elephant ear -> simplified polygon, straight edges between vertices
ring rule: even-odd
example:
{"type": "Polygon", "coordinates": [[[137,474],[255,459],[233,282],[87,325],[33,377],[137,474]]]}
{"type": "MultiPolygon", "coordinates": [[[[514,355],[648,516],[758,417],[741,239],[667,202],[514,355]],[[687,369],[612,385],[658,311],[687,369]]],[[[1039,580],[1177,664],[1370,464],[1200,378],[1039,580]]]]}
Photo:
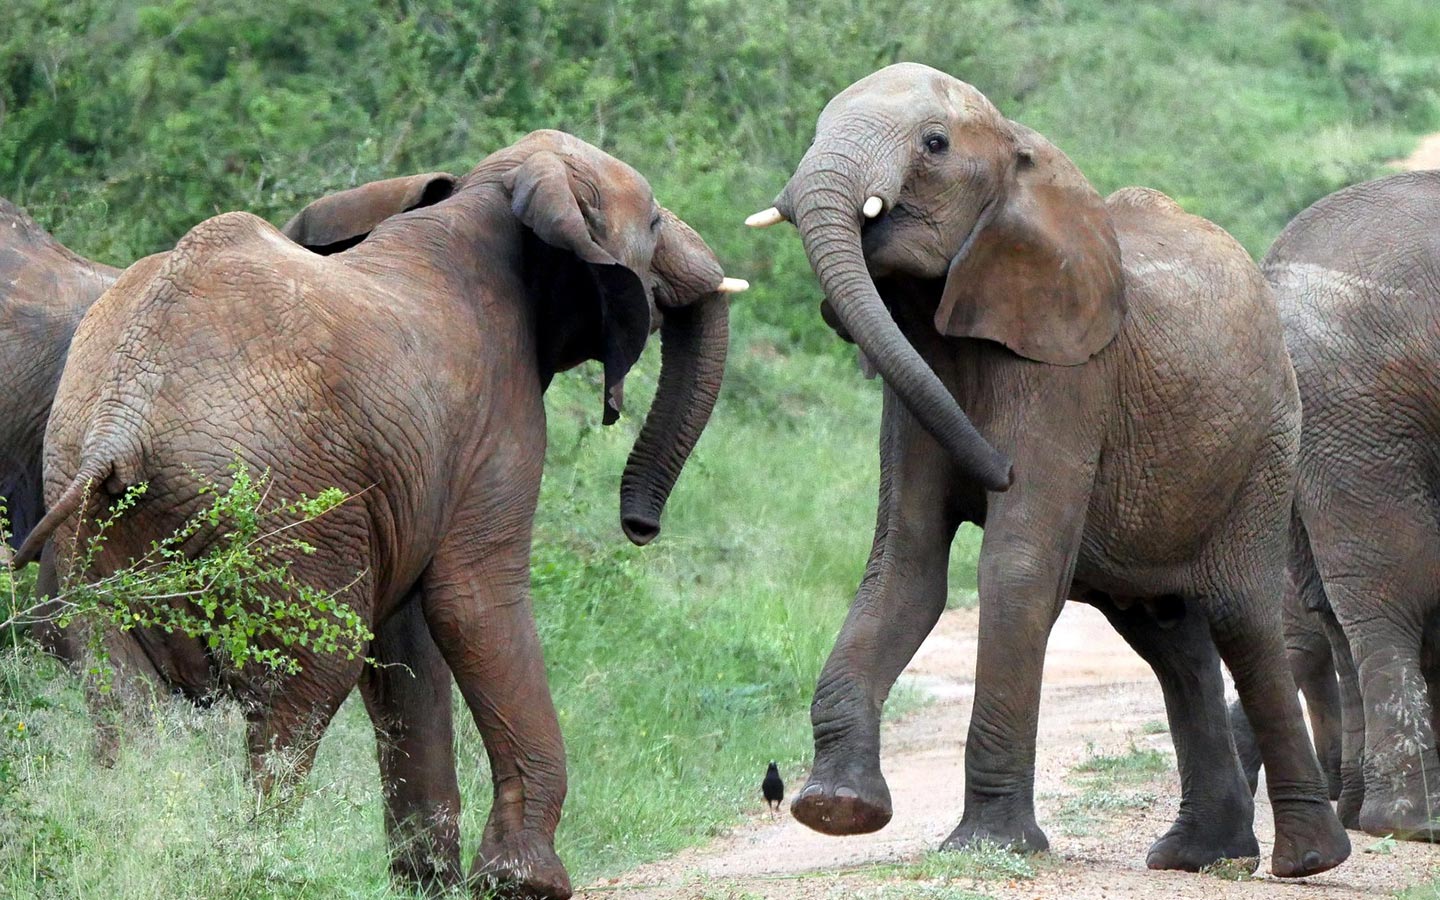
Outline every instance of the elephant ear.
{"type": "Polygon", "coordinates": [[[449,197],[454,191],[458,179],[446,173],[428,173],[374,182],[324,197],[311,203],[288,221],[281,230],[291,240],[320,255],[339,253],[363,241],[382,221],[400,213],[435,204],[449,197]]]}
{"type": "Polygon", "coordinates": [[[1018,145],[1008,182],[950,266],[934,324],[942,334],[998,341],[1025,358],[1055,365],[1080,365],[1109,344],[1119,331],[1126,312],[1120,250],[1104,201],[1067,157],[1035,131],[1012,123],[1018,145]]]}
{"type": "Polygon", "coordinates": [[[542,316],[542,367],[546,380],[555,372],[592,358],[600,360],[604,369],[603,423],[609,425],[617,420],[623,405],[623,379],[642,353],[651,329],[651,307],[642,276],[612,257],[596,240],[595,212],[587,217],[566,161],[552,151],[535,151],[505,177],[513,214],[544,246],[571,258],[567,261],[555,259],[553,253],[540,253],[526,262],[536,280],[545,285],[547,308],[542,316]]]}

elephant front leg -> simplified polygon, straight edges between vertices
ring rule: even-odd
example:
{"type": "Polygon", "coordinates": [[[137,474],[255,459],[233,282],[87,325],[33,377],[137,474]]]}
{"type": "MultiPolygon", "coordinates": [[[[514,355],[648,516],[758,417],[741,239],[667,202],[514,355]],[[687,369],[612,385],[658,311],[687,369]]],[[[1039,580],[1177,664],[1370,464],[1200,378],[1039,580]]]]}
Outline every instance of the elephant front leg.
{"type": "Polygon", "coordinates": [[[875,538],[866,572],[835,645],[820,676],[811,710],[816,755],[810,779],[791,804],[796,819],[822,833],[841,835],[874,832],[888,823],[892,814],[891,798],[879,765],[881,709],[896,679],[934,626],[945,606],[949,549],[959,522],[951,501],[955,475],[946,455],[886,390],[881,449],[881,485],[875,538]]]}
{"type": "Polygon", "coordinates": [[[511,536],[497,541],[489,532],[492,515],[477,517],[487,524],[468,530],[462,525],[445,542],[429,568],[423,585],[425,618],[481,733],[493,773],[493,805],[470,871],[475,887],[504,894],[562,900],[571,896],[571,881],[552,844],[567,789],[565,755],[558,720],[549,690],[529,593],[529,515],[516,516],[510,509],[501,521],[523,521],[511,536]]]}
{"type": "Polygon", "coordinates": [[[1080,459],[1067,466],[1059,449],[1050,446],[1048,465],[1035,458],[1024,470],[1016,461],[1016,471],[1063,473],[1063,477],[1022,480],[1009,492],[992,499],[979,561],[980,616],[975,695],[965,754],[966,787],[964,815],[941,849],[961,849],[986,842],[1034,853],[1048,848],[1048,840],[1036,822],[1034,807],[1034,765],[1044,657],[1049,634],[1069,592],[1081,540],[1094,464],[1080,459]]]}
{"type": "Polygon", "coordinates": [[[397,883],[414,885],[427,892],[449,888],[460,881],[459,796],[454,756],[450,674],[424,620],[420,596],[413,596],[389,619],[378,627],[370,652],[377,665],[368,668],[361,682],[361,691],[376,734],[378,759],[385,799],[385,826],[391,849],[391,872],[397,883]]]}

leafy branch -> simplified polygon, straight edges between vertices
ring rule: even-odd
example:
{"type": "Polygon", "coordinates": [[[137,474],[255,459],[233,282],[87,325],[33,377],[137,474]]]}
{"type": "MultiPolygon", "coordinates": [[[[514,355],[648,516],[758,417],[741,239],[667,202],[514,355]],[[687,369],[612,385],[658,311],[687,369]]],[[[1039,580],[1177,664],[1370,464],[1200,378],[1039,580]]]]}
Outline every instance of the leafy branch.
{"type": "MultiPolygon", "coordinates": [[[[301,670],[292,648],[358,657],[373,636],[362,617],[342,598],[364,573],[337,590],[324,590],[299,582],[292,572],[292,561],[317,552],[295,529],[321,519],[354,496],[335,488],[285,501],[270,501],[272,478],[268,468],[257,476],[237,457],[229,466],[231,477],[228,487],[197,474],[200,495],[211,500],[168,537],[152,542],[146,554],[108,575],[91,578],[98,557],[119,520],[135,507],[149,487],[144,482],[130,487],[94,523],[93,532],[72,553],[70,572],[57,595],[23,601],[14,573],[6,573],[10,612],[0,630],[51,622],[63,629],[91,623],[92,645],[104,656],[99,637],[109,630],[151,629],[201,639],[223,664],[239,669],[253,662],[290,675],[301,670]],[[190,551],[197,537],[205,542],[205,550],[196,556],[190,551]]],[[[4,511],[0,508],[0,534],[4,533],[4,511]]]]}

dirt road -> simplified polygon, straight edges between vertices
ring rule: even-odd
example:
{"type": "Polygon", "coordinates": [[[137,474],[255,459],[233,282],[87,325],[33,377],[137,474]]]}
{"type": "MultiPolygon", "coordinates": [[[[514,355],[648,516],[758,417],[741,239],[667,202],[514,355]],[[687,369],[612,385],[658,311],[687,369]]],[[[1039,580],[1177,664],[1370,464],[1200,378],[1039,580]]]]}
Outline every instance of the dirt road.
{"type": "MultiPolygon", "coordinates": [[[[887,871],[878,864],[921,860],[958,822],[963,791],[963,745],[972,697],[977,615],[969,610],[948,612],[907,670],[905,678],[932,696],[930,705],[886,726],[883,743],[884,765],[896,811],[890,825],[874,835],[835,839],[810,831],[786,815],[776,820],[760,812],[746,825],[704,847],[638,869],[578,893],[587,900],[621,897],[649,900],[806,900],[849,897],[900,898],[1107,898],[1334,898],[1348,900],[1382,897],[1431,876],[1440,863],[1440,848],[1402,843],[1367,854],[1376,839],[1352,832],[1355,855],[1340,869],[1296,882],[1282,882],[1267,875],[1272,833],[1269,804],[1260,798],[1255,817],[1264,860],[1258,878],[1235,882],[1214,876],[1148,871],[1143,863],[1148,844],[1168,827],[1178,807],[1178,785],[1169,735],[1158,731],[1165,718],[1160,691],[1149,670],[1094,609],[1071,602],[1060,618],[1049,645],[1039,733],[1037,800],[1039,820],[1051,838],[1052,852],[1037,859],[1032,878],[984,877],[942,883],[905,869],[887,871]],[[1082,789],[1072,768],[1092,754],[1127,754],[1132,746],[1168,753],[1168,771],[1143,784],[1126,784],[1122,796],[1141,799],[1079,829],[1061,813],[1082,789]]],[[[793,789],[803,783],[799,773],[787,773],[793,789]]]]}

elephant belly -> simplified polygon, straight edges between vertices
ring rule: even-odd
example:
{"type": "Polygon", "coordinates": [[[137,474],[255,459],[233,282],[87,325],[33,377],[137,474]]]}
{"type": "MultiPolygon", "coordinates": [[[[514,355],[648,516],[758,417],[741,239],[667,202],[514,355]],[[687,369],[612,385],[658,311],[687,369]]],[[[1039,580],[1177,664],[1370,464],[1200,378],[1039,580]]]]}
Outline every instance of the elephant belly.
{"type": "Polygon", "coordinates": [[[1182,591],[1208,567],[1237,555],[1231,546],[1265,543],[1284,531],[1299,433],[1299,407],[1294,380],[1275,327],[1247,334],[1232,323],[1208,322],[1184,309],[1140,303],[1124,336],[1127,362],[1117,380],[1120,403],[1103,448],[1088,517],[1080,567],[1111,590],[1182,591]],[[1182,347],[1199,340],[1206,334],[1208,353],[1185,352],[1182,347]]]}

